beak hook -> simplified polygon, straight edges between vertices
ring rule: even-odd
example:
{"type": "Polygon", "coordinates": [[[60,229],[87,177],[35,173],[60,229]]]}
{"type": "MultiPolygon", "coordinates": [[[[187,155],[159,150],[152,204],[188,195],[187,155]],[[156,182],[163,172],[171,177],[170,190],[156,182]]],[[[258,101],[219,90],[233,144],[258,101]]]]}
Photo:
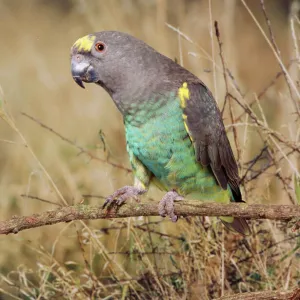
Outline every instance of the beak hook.
{"type": "Polygon", "coordinates": [[[73,76],[74,81],[82,88],[85,89],[85,87],[83,83],[83,82],[79,76],[77,77],[78,76],[73,76]]]}

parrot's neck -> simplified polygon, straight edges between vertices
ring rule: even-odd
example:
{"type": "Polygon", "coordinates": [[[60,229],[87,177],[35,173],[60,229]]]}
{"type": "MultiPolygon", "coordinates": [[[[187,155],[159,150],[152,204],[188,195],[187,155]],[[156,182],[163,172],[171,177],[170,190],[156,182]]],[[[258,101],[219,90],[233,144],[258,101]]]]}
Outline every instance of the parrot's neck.
{"type": "Polygon", "coordinates": [[[157,74],[151,74],[151,70],[144,76],[133,76],[127,80],[120,80],[118,86],[113,88],[112,89],[100,82],[97,83],[106,90],[113,100],[118,109],[122,114],[125,118],[128,114],[133,115],[139,111],[144,109],[144,107],[149,105],[149,108],[154,109],[151,108],[153,103],[164,94],[164,92],[161,87],[163,80],[161,75],[161,81],[157,83],[157,74]]]}
{"type": "Polygon", "coordinates": [[[196,77],[170,59],[149,48],[149,55],[137,56],[131,59],[129,64],[126,60],[119,68],[115,68],[104,75],[98,83],[107,91],[124,117],[128,115],[133,115],[146,107],[149,111],[157,109],[156,100],[159,98],[164,100],[161,105],[165,104],[168,98],[165,96],[171,93],[177,92],[182,83],[190,78],[194,79],[196,77]],[[154,67],[153,62],[157,62],[154,67]]]}

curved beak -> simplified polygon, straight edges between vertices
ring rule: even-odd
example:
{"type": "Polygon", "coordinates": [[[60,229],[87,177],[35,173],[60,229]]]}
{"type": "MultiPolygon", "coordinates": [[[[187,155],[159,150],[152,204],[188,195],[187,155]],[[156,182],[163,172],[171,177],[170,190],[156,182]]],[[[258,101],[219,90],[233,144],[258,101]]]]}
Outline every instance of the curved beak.
{"type": "Polygon", "coordinates": [[[81,62],[76,61],[76,59],[72,58],[71,64],[71,68],[72,76],[74,80],[80,87],[85,88],[83,82],[95,82],[96,80],[96,75],[93,66],[88,63],[84,61],[79,61],[81,62]]]}

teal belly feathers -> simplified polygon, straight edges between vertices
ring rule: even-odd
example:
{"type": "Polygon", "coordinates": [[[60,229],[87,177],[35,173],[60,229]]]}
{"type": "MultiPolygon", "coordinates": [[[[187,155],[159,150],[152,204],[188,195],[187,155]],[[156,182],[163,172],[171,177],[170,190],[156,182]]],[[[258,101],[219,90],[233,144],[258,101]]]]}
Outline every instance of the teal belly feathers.
{"type": "MultiPolygon", "coordinates": [[[[160,107],[158,102],[155,111],[148,109],[140,110],[133,115],[126,116],[124,120],[125,124],[126,135],[128,151],[133,153],[151,172],[160,183],[164,186],[166,190],[175,190],[180,194],[184,196],[190,195],[192,199],[200,199],[206,201],[229,202],[231,195],[230,190],[223,190],[217,183],[210,169],[202,166],[196,161],[194,147],[185,127],[179,101],[173,98],[160,107]],[[151,115],[148,114],[151,110],[151,115]]],[[[177,97],[173,93],[170,97],[177,97]]]]}

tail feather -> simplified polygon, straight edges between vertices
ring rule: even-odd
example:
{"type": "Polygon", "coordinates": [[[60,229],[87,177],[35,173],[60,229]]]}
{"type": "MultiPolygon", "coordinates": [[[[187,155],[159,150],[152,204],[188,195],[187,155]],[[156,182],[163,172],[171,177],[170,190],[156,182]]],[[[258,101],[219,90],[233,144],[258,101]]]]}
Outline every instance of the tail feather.
{"type": "MultiPolygon", "coordinates": [[[[229,230],[234,231],[246,236],[251,234],[251,232],[250,228],[245,219],[237,217],[220,217],[220,218],[222,222],[229,230]]],[[[242,196],[240,190],[238,186],[232,186],[229,182],[229,190],[231,194],[231,201],[234,202],[246,202],[242,200],[242,196]]]]}
{"type": "Polygon", "coordinates": [[[251,234],[251,232],[250,228],[245,219],[236,217],[232,218],[224,217],[225,218],[220,217],[220,219],[222,222],[229,230],[237,232],[243,235],[247,236],[251,234]]]}

